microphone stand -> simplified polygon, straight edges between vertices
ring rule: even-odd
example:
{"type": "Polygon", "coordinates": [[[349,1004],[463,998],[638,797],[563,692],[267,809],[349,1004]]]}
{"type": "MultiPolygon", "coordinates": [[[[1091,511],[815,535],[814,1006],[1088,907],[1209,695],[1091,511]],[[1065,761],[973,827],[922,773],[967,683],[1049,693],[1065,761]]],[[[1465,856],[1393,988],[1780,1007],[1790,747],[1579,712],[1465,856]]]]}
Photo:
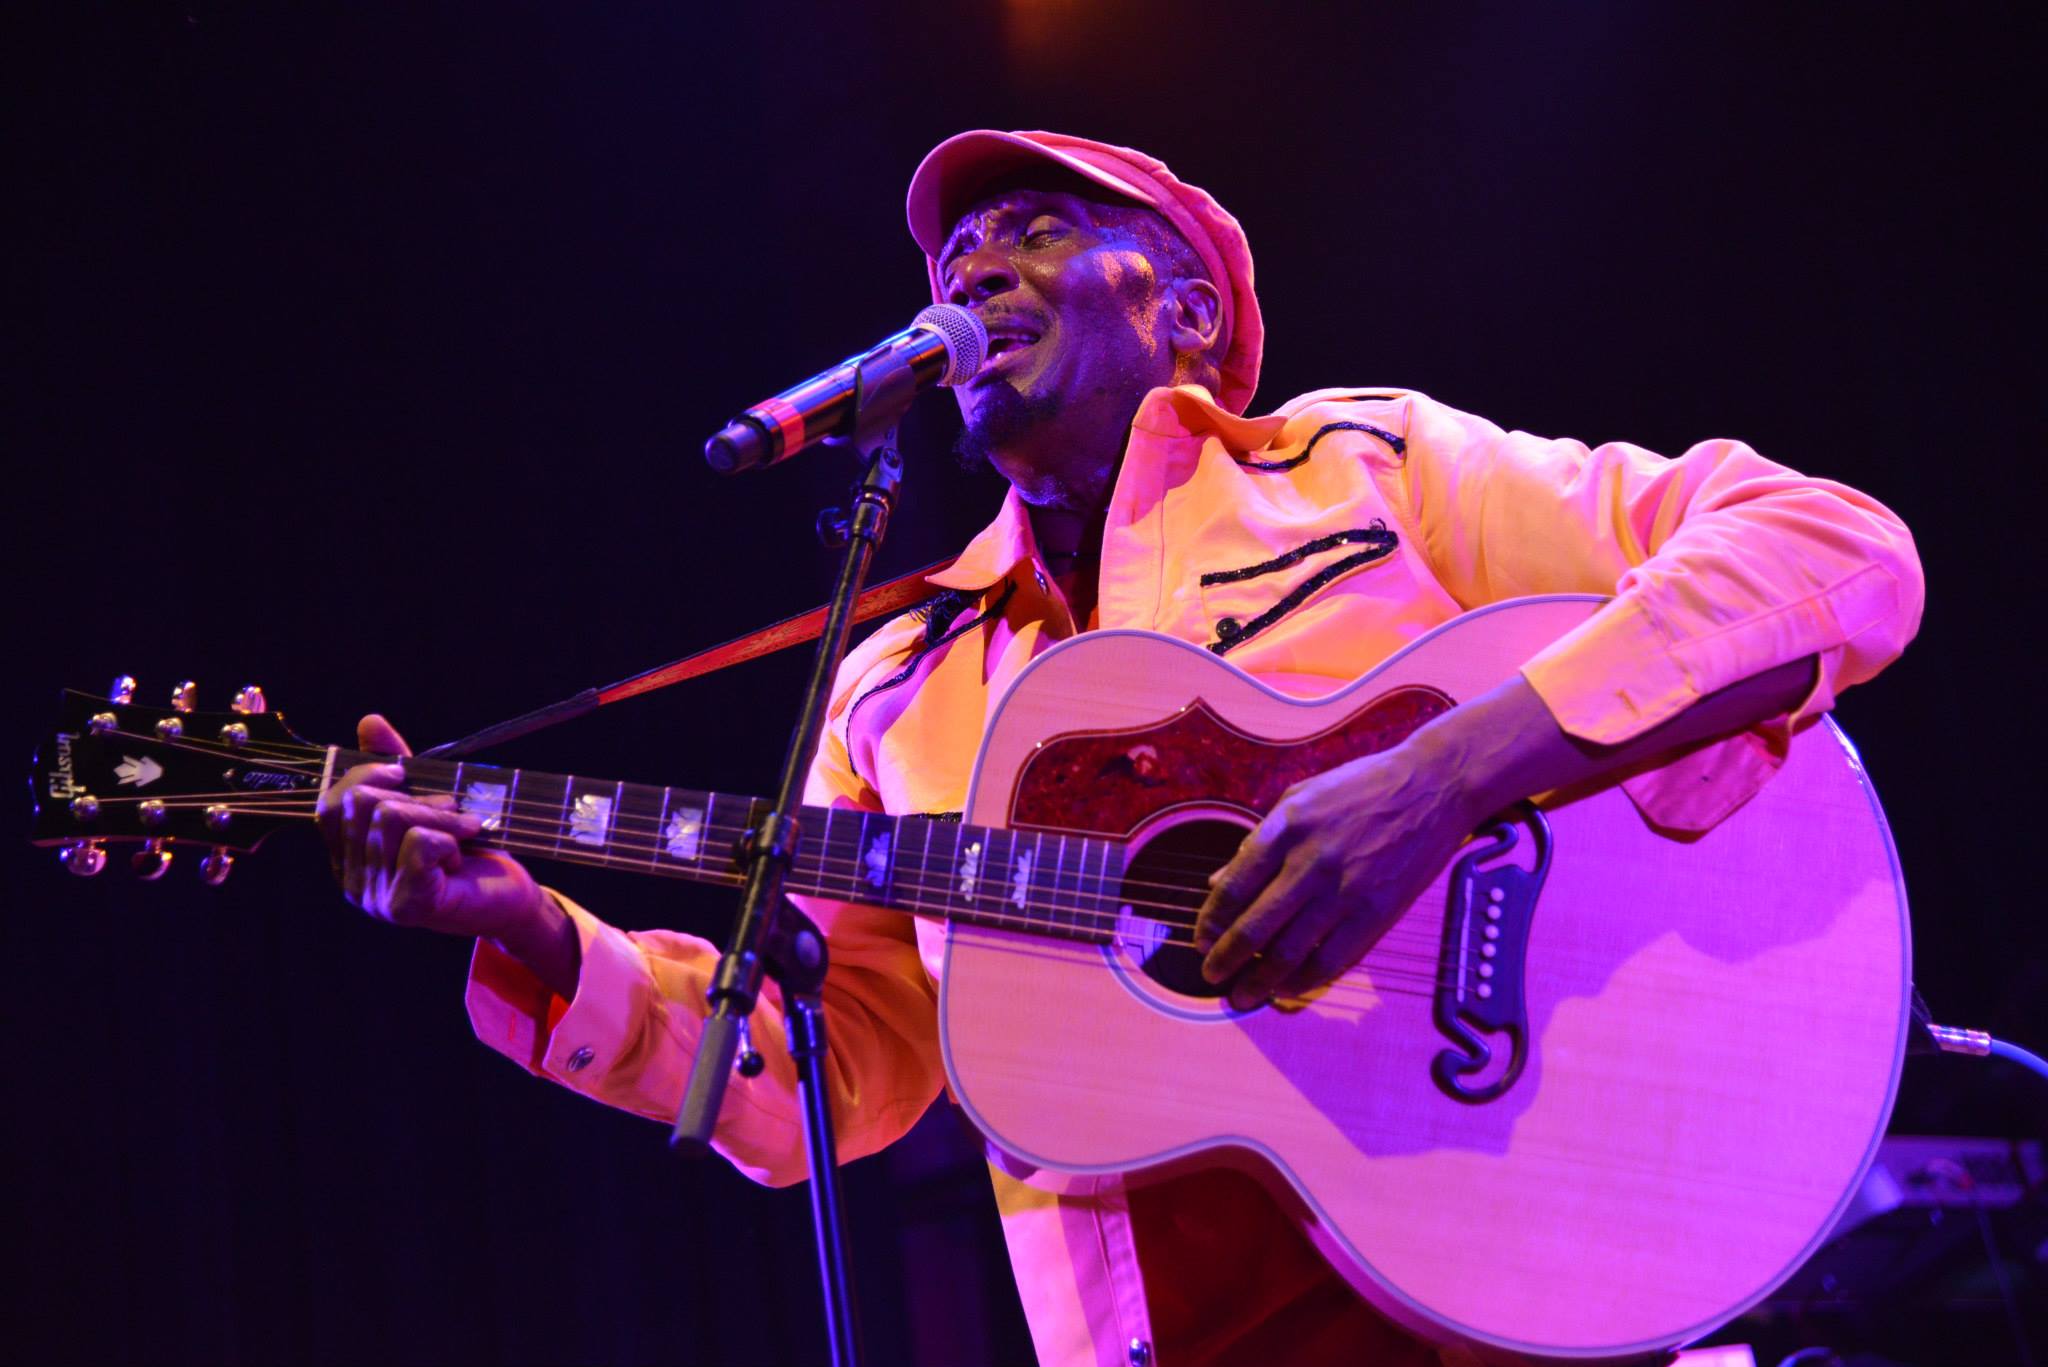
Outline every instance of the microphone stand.
{"type": "Polygon", "coordinates": [[[671,1138],[671,1147],[692,1156],[708,1152],[735,1055],[742,1075],[755,1076],[762,1067],[747,1026],[766,974],[782,988],[790,1052],[798,1069],[820,1273],[833,1367],[857,1367],[861,1355],[836,1171],[836,1146],[823,1065],[827,1041],[821,991],[829,964],[825,939],[816,926],[781,895],[801,838],[799,814],[804,784],[851,627],[853,610],[896,498],[903,472],[895,431],[918,388],[911,367],[885,359],[879,351],[862,360],[856,385],[853,431],[845,440],[858,447],[866,461],[849,511],[827,510],[817,521],[822,540],[845,548],[772,809],[743,841],[740,856],[745,876],[737,921],[707,994],[711,1004],[671,1138]]]}

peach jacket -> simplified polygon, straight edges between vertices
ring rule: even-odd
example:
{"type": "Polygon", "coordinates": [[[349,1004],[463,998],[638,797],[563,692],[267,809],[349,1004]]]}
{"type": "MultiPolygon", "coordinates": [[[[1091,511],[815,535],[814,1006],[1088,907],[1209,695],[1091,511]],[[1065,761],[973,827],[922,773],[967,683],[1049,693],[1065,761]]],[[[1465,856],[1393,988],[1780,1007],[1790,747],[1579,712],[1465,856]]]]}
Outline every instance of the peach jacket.
{"type": "MultiPolygon", "coordinates": [[[[1215,648],[1248,672],[1297,694],[1326,693],[1468,609],[1510,597],[1561,592],[1613,594],[1612,603],[1524,665],[1523,674],[1566,731],[1593,742],[1620,742],[1670,717],[1703,695],[1786,661],[1819,657],[1818,685],[1797,712],[1629,782],[1631,797],[1661,825],[1702,829],[1739,804],[1773,773],[1792,729],[1895,658],[1917,630],[1924,588],[1910,533],[1891,511],[1853,489],[1796,474],[1734,441],[1706,441],[1673,460],[1622,442],[1597,447],[1507,431],[1407,390],[1325,390],[1297,398],[1269,417],[1236,417],[1191,386],[1153,391],[1139,409],[1109,511],[1100,568],[1098,625],[1159,631],[1215,648]]],[[[935,627],[911,614],[879,628],[844,663],[807,801],[910,814],[960,811],[984,719],[1014,676],[1041,650],[1076,631],[1013,491],[999,515],[932,584],[956,591],[935,627]]],[[[572,1002],[552,997],[520,964],[480,944],[466,998],[477,1035],[524,1067],[608,1104],[666,1120],[674,1114],[700,1028],[716,947],[680,932],[620,932],[572,905],[583,948],[580,985],[572,1002]]],[[[943,929],[873,907],[811,904],[833,940],[828,1002],[833,1093],[843,1159],[875,1152],[912,1126],[945,1085],[935,1014],[943,929]]],[[[1013,1263],[1040,1358],[1049,1365],[1158,1362],[1124,1185],[1110,1178],[1053,1196],[1026,1185],[993,1168],[1013,1263]]],[[[765,1074],[732,1082],[716,1140],[750,1178],[780,1185],[805,1177],[794,1077],[772,992],[754,1019],[765,1074]]],[[[1413,1359],[1391,1334],[1382,1361],[1413,1359]]]]}

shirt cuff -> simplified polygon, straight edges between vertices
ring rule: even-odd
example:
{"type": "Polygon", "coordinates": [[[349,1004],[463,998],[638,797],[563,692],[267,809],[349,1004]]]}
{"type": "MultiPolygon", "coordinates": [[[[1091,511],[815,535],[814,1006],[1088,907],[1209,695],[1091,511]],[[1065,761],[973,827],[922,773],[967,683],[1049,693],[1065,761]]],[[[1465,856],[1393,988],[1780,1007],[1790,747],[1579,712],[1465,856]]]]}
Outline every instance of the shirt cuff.
{"type": "Polygon", "coordinates": [[[1641,606],[1627,599],[1615,599],[1525,663],[1520,671],[1563,730],[1575,737],[1599,744],[1620,744],[1681,711],[1702,696],[1696,682],[1680,660],[1665,632],[1641,606]]]}
{"type": "Polygon", "coordinates": [[[626,934],[602,922],[566,898],[548,890],[576,928],[582,955],[576,993],[569,1001],[550,991],[523,963],[484,938],[475,944],[465,1001],[476,1037],[528,1070],[586,1092],[595,1089],[632,1043],[636,1005],[651,990],[648,969],[639,950],[626,934]]]}
{"type": "MultiPolygon", "coordinates": [[[[1564,731],[1600,745],[1622,743],[1683,711],[1706,692],[1645,610],[1625,600],[1618,600],[1533,658],[1521,671],[1564,731]]],[[[1834,705],[1832,680],[1842,649],[1821,652],[1813,684],[1797,708],[1723,740],[1698,747],[1661,766],[1631,776],[1620,785],[1650,823],[1671,832],[1706,832],[1754,796],[1784,762],[1793,735],[1834,705]]]]}

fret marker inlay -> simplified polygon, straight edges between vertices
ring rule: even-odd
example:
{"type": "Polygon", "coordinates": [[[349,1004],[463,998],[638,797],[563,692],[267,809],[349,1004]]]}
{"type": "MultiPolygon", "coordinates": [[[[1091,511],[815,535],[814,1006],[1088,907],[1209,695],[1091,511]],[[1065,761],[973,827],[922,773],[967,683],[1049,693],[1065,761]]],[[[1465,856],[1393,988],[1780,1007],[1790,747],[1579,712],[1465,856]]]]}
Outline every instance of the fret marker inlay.
{"type": "Polygon", "coordinates": [[[979,841],[969,843],[962,851],[959,866],[959,894],[964,897],[973,897],[979,877],[982,847],[979,841]]]}
{"type": "Polygon", "coordinates": [[[461,798],[460,810],[479,817],[483,831],[496,832],[502,830],[508,790],[507,785],[478,780],[470,783],[461,798]]]}
{"type": "Polygon", "coordinates": [[[1027,902],[1034,857],[1032,851],[1024,851],[1016,857],[1012,881],[1011,902],[1021,911],[1027,910],[1027,902]]]}
{"type": "Polygon", "coordinates": [[[870,842],[863,856],[864,877],[866,882],[877,891],[886,891],[890,863],[891,833],[885,830],[877,834],[870,842]]]}
{"type": "Polygon", "coordinates": [[[578,796],[568,816],[569,837],[578,843],[593,846],[603,846],[607,842],[614,802],[610,797],[587,793],[578,796]]]}
{"type": "Polygon", "coordinates": [[[669,818],[662,832],[665,850],[669,856],[678,860],[695,860],[700,854],[704,820],[702,808],[679,808],[669,818]]]}

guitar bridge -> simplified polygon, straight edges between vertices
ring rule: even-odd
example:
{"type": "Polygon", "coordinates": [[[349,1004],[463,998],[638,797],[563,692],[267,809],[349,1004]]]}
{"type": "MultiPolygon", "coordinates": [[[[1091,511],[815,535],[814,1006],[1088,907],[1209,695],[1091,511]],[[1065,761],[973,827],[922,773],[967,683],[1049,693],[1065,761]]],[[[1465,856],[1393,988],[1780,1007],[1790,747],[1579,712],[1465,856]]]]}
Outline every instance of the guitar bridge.
{"type": "Polygon", "coordinates": [[[1525,1065],[1528,1045],[1524,976],[1528,933],[1550,863],[1553,839],[1542,812],[1525,804],[1515,813],[1479,831],[1479,842],[1456,861],[1450,877],[1434,1006],[1435,1025],[1452,1044],[1432,1059],[1431,1078],[1453,1100],[1475,1105],[1500,1097],[1515,1083],[1525,1065]],[[1528,869],[1506,858],[1520,845],[1524,826],[1534,842],[1534,865],[1528,869]],[[1481,1032],[1504,1037],[1509,1054],[1504,1066],[1495,1064],[1495,1047],[1481,1032]],[[1474,1080],[1491,1072],[1491,1081],[1474,1080]]]}

